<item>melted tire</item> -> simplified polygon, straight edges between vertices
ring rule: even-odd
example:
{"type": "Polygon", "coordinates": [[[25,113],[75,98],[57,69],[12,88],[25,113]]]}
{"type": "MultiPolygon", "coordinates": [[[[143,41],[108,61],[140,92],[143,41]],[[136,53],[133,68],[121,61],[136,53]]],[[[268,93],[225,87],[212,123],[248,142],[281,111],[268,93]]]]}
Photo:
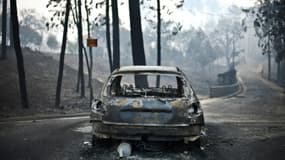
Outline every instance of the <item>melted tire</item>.
{"type": "Polygon", "coordinates": [[[92,137],[92,146],[95,147],[95,146],[106,147],[111,145],[111,139],[105,139],[97,138],[94,134],[92,137]]]}
{"type": "Polygon", "coordinates": [[[198,139],[191,143],[191,146],[194,148],[199,148],[200,150],[201,144],[201,138],[198,139]]]}

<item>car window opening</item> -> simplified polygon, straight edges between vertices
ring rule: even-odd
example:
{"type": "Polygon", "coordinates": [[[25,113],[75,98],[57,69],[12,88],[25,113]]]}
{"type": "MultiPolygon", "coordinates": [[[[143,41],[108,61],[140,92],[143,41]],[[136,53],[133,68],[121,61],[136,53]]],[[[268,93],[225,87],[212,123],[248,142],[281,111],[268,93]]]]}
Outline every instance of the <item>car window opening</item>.
{"type": "Polygon", "coordinates": [[[174,74],[154,74],[152,73],[148,74],[146,73],[142,74],[138,74],[132,73],[134,74],[122,74],[111,78],[110,81],[109,86],[106,87],[107,91],[108,94],[112,96],[119,97],[153,97],[172,98],[176,98],[183,97],[188,93],[187,89],[185,80],[181,77],[178,76],[174,74]],[[145,79],[147,84],[142,85],[142,83],[145,83],[140,80],[145,79]],[[157,79],[159,76],[159,86],[157,86],[157,79]]]}

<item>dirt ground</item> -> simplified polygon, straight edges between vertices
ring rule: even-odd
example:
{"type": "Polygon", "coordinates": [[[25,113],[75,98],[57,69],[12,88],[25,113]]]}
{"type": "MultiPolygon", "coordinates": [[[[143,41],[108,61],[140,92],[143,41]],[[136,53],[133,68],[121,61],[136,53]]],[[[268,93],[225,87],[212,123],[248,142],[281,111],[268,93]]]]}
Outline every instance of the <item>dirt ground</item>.
{"type": "MultiPolygon", "coordinates": [[[[55,109],[54,107],[58,69],[58,61],[47,55],[24,48],[23,51],[27,86],[29,101],[29,109],[23,109],[21,108],[18,79],[16,58],[13,50],[9,48],[8,49],[7,59],[0,61],[0,118],[23,115],[39,114],[60,113],[64,114],[77,112],[88,111],[89,109],[88,105],[89,101],[89,91],[86,87],[86,98],[80,98],[80,94],[75,92],[77,76],[77,71],[66,65],[65,64],[62,88],[62,92],[61,107],[64,109],[55,109]]],[[[93,79],[93,86],[95,95],[98,93],[103,83],[93,79]]],[[[87,75],[85,78],[87,85],[87,75]]]]}

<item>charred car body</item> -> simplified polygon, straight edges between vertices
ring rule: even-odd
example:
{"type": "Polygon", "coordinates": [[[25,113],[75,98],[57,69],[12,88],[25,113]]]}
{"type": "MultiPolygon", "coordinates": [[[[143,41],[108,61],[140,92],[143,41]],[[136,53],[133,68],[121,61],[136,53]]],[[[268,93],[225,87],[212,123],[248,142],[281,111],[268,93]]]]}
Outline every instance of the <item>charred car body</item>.
{"type": "Polygon", "coordinates": [[[184,73],[178,67],[154,66],[126,66],[116,70],[112,73],[103,87],[99,98],[93,102],[91,111],[90,120],[92,127],[93,140],[98,139],[146,140],[151,141],[173,141],[184,140],[184,142],[195,141],[200,140],[201,130],[204,124],[203,112],[197,97],[184,73]]]}

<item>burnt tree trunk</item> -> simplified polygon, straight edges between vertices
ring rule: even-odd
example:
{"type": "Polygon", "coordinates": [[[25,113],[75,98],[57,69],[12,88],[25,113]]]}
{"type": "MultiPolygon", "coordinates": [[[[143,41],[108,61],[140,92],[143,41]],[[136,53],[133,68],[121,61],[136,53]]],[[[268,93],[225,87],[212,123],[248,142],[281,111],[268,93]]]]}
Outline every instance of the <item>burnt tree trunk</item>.
{"type": "MultiPolygon", "coordinates": [[[[89,52],[90,64],[88,64],[88,57],[85,49],[84,48],[86,59],[86,61],[88,69],[88,76],[89,74],[88,79],[89,77],[88,83],[89,81],[88,85],[90,93],[90,99],[89,104],[90,102],[90,106],[91,108],[93,97],[94,97],[93,95],[92,78],[93,62],[93,54],[92,47],[89,47],[89,52]]],[[[89,11],[87,3],[87,0],[85,0],[85,6],[86,14],[87,22],[86,20],[88,38],[91,38],[90,24],[89,15],[90,14],[89,11]]]]}
{"type": "Polygon", "coordinates": [[[79,53],[78,56],[78,66],[77,79],[76,88],[76,92],[79,93],[80,85],[81,78],[80,75],[81,75],[79,71],[80,69],[80,64],[79,57],[79,53]]]}
{"type": "MultiPolygon", "coordinates": [[[[77,4],[77,0],[74,0],[74,6],[75,6],[74,8],[70,8],[71,10],[73,21],[76,26],[78,32],[78,17],[77,4]]],[[[79,54],[78,52],[78,64],[77,79],[76,88],[76,92],[79,93],[80,83],[80,74],[79,69],[80,67],[79,54]]],[[[78,43],[79,43],[79,39],[78,37],[80,36],[77,36],[78,43]]]]}
{"type": "Polygon", "coordinates": [[[111,66],[113,66],[111,46],[110,27],[110,22],[109,7],[109,0],[106,0],[106,10],[105,8],[106,14],[106,41],[107,49],[109,60],[110,72],[114,71],[113,70],[113,67],[111,66]]]}
{"type": "MultiPolygon", "coordinates": [[[[160,7],[161,9],[160,4],[160,0],[157,0],[157,65],[160,66],[161,64],[161,14],[160,9],[161,11],[160,7]]],[[[160,77],[158,74],[156,82],[156,87],[159,87],[160,85],[160,77]]]]}
{"type": "Polygon", "coordinates": [[[277,63],[277,77],[276,78],[278,82],[281,82],[281,71],[280,73],[281,69],[281,62],[279,61],[275,62],[277,63]]]}
{"type": "MultiPolygon", "coordinates": [[[[146,65],[146,59],[144,49],[144,45],[142,31],[141,24],[140,5],[140,1],[138,0],[129,0],[129,8],[130,20],[131,36],[132,52],[133,64],[136,65],[146,65]]],[[[143,88],[147,87],[148,86],[147,82],[147,78],[144,76],[135,76],[135,83],[136,87],[143,88]]]]}
{"type": "Polygon", "coordinates": [[[67,0],[66,5],[65,20],[64,24],[64,28],[62,42],[60,57],[59,66],[58,76],[57,83],[56,94],[55,107],[59,108],[60,104],[61,92],[62,81],[64,65],[65,52],[66,48],[67,35],[68,29],[68,22],[70,10],[70,6],[71,6],[70,0],[67,0]]]}
{"type": "Polygon", "coordinates": [[[89,105],[91,108],[93,97],[93,88],[91,82],[92,80],[90,76],[91,72],[90,74],[91,70],[90,65],[88,59],[88,55],[86,50],[84,46],[84,53],[86,61],[87,67],[89,78],[89,83],[90,87],[89,88],[90,94],[89,105]]]}
{"type": "Polygon", "coordinates": [[[7,26],[7,0],[3,0],[2,7],[2,47],[1,52],[2,50],[1,59],[5,59],[6,57],[6,48],[7,50],[6,42],[7,26]]]}
{"type": "MultiPolygon", "coordinates": [[[[10,43],[10,47],[13,48],[14,46],[13,30],[12,21],[12,14],[11,11],[9,17],[7,14],[8,22],[7,22],[9,25],[9,33],[10,43]]],[[[10,5],[11,7],[11,2],[10,5]]]]}
{"type": "Polygon", "coordinates": [[[267,44],[268,48],[267,50],[268,60],[268,80],[271,80],[271,58],[270,43],[270,38],[268,35],[268,40],[267,44]]]}
{"type": "Polygon", "coordinates": [[[78,0],[78,5],[77,3],[78,7],[78,37],[79,45],[78,43],[79,47],[78,46],[79,50],[79,67],[80,81],[81,97],[85,97],[85,85],[84,76],[83,59],[83,38],[82,31],[83,33],[82,26],[82,17],[81,4],[81,0],[78,0]]]}
{"type": "MultiPolygon", "coordinates": [[[[82,31],[80,33],[79,24],[79,4],[77,0],[74,0],[74,9],[71,9],[74,23],[75,23],[77,29],[77,33],[78,49],[78,70],[77,75],[76,92],[78,93],[81,87],[81,95],[82,93],[82,85],[81,79],[82,81],[82,75],[84,75],[83,64],[83,56],[82,50],[83,48],[79,49],[84,45],[79,45],[84,42],[80,42],[80,34],[82,31]],[[80,54],[81,52],[82,54],[80,54]]],[[[84,92],[85,90],[85,83],[83,80],[84,88],[84,92]]],[[[82,22],[81,24],[81,31],[82,29],[82,22]]],[[[83,79],[84,81],[84,76],[83,79]]]]}
{"type": "Polygon", "coordinates": [[[10,12],[9,21],[6,23],[9,23],[9,31],[10,45],[9,45],[12,49],[14,46],[14,42],[13,33],[12,20],[12,16],[10,12]]]}
{"type": "MultiPolygon", "coordinates": [[[[90,21],[89,14],[90,16],[90,11],[88,7],[88,3],[87,5],[88,1],[86,0],[85,1],[85,5],[86,17],[87,33],[88,38],[91,38],[90,21]]],[[[90,67],[89,65],[91,71],[92,71],[93,66],[93,52],[92,47],[89,47],[89,52],[90,64],[89,63],[90,67]]],[[[92,77],[92,72],[90,73],[91,79],[92,77]]],[[[89,82],[88,87],[90,87],[90,83],[89,82]]]]}
{"type": "Polygon", "coordinates": [[[271,80],[271,55],[269,51],[268,54],[268,80],[271,80]]]}
{"type": "Polygon", "coordinates": [[[112,10],[113,26],[113,64],[112,71],[120,67],[120,41],[119,26],[119,22],[118,7],[117,0],[112,0],[112,10]]]}
{"type": "Polygon", "coordinates": [[[17,63],[18,75],[20,90],[22,107],[25,108],[29,108],[28,98],[26,86],[26,80],[25,75],[24,62],[21,48],[20,44],[19,31],[19,26],[17,12],[17,1],[13,0],[10,0],[11,7],[9,8],[11,9],[12,21],[13,32],[14,46],[16,54],[17,63]]]}

